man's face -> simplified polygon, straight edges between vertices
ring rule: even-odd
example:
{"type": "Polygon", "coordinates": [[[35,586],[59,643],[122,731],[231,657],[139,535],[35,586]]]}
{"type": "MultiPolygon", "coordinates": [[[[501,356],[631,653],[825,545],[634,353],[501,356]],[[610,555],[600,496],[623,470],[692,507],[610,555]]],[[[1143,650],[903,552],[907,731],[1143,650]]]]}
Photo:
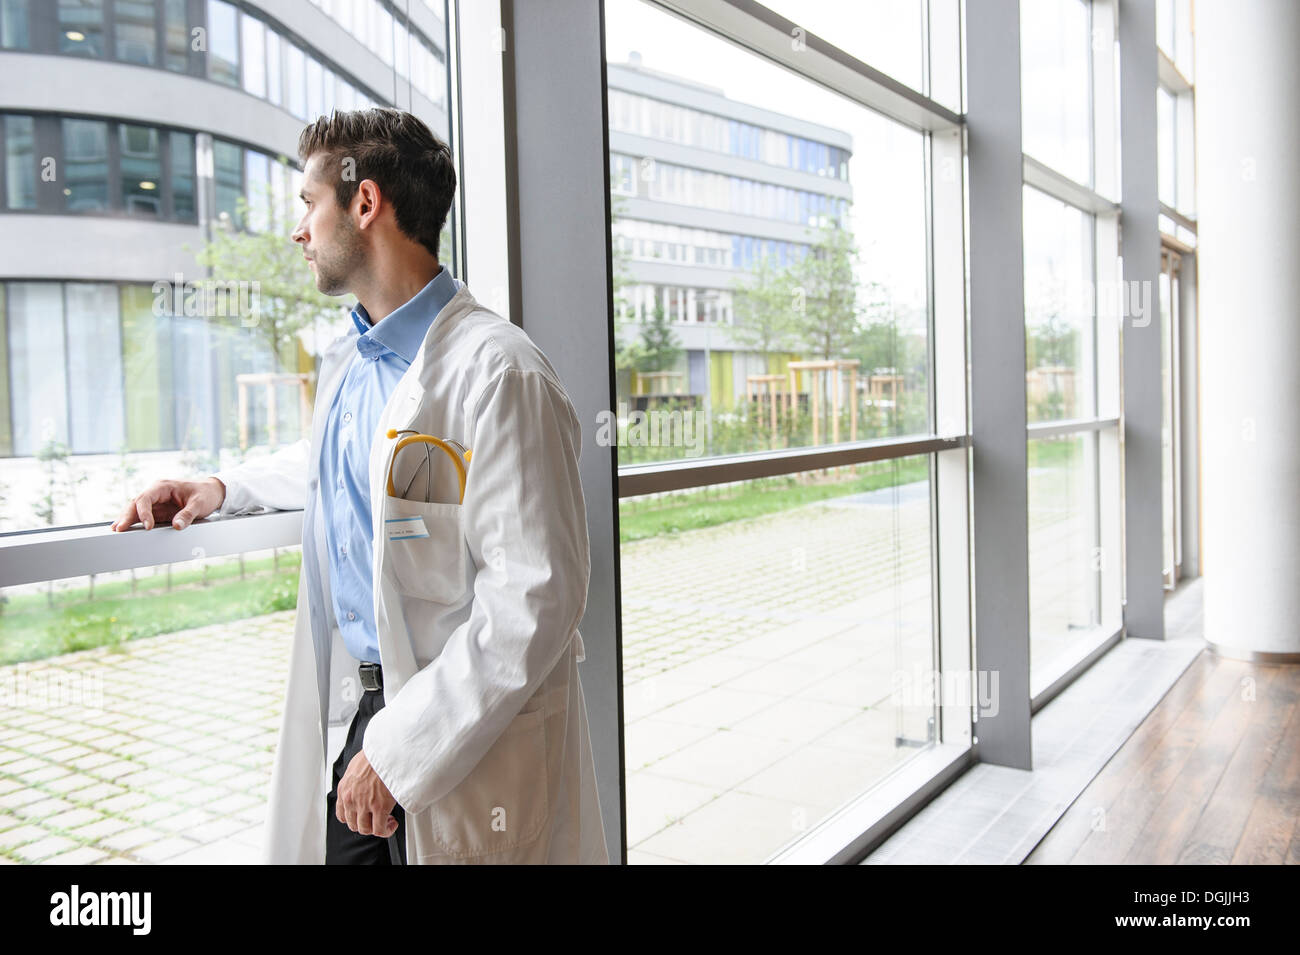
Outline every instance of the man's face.
{"type": "Polygon", "coordinates": [[[304,213],[290,238],[302,245],[304,255],[314,273],[318,290],[327,295],[340,295],[348,293],[359,270],[363,268],[366,258],[364,245],[348,211],[338,204],[332,183],[320,176],[320,154],[313,154],[305,165],[300,199],[305,203],[304,213]]]}

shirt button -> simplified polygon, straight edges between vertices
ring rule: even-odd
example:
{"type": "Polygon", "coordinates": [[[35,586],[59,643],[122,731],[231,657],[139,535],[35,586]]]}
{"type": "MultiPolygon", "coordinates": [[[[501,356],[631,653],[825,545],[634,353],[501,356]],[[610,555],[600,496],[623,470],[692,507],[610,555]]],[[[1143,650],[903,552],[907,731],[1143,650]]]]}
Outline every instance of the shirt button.
{"type": "Polygon", "coordinates": [[[351,412],[346,412],[343,416],[343,422],[350,422],[352,418],[351,412]]]}
{"type": "Polygon", "coordinates": [[[339,488],[343,488],[344,484],[344,480],[340,477],[337,482],[339,488]]]}
{"type": "Polygon", "coordinates": [[[347,549],[346,545],[341,545],[340,550],[343,555],[347,555],[347,549]]]}
{"type": "Polygon", "coordinates": [[[354,612],[350,611],[349,611],[347,615],[349,620],[355,620],[356,616],[354,612]]]}

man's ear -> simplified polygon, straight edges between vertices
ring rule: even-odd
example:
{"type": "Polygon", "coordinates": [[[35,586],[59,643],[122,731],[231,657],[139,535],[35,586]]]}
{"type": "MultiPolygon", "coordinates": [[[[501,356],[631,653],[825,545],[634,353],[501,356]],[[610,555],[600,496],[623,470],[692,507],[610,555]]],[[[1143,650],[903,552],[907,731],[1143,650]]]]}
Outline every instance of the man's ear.
{"type": "Polygon", "coordinates": [[[360,218],[359,226],[363,228],[377,217],[380,201],[380,193],[373,180],[365,179],[359,183],[354,201],[358,202],[358,214],[360,218]]]}

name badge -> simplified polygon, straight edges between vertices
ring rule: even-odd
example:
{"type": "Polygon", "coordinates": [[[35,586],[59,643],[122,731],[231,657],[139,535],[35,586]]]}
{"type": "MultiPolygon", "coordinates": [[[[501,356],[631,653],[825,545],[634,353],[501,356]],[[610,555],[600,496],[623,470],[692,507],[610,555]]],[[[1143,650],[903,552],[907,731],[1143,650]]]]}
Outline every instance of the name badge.
{"type": "Polygon", "coordinates": [[[391,542],[403,540],[429,537],[422,517],[417,515],[409,517],[386,519],[386,526],[387,540],[391,542]]]}

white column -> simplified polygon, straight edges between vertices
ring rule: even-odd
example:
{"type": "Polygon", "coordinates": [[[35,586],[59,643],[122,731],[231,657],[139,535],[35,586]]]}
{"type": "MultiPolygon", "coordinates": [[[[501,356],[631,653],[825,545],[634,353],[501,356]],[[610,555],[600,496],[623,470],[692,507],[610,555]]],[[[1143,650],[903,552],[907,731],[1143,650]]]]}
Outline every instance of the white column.
{"type": "Polygon", "coordinates": [[[1295,170],[1300,146],[1300,87],[1296,83],[1295,42],[1300,35],[1300,5],[1290,0],[1253,0],[1249,3],[1204,0],[1195,7],[1196,133],[1198,189],[1198,250],[1203,459],[1203,513],[1206,639],[1228,655],[1284,654],[1300,659],[1300,449],[1295,440],[1300,404],[1300,327],[1295,306],[1300,300],[1300,233],[1300,187],[1295,170]]]}

